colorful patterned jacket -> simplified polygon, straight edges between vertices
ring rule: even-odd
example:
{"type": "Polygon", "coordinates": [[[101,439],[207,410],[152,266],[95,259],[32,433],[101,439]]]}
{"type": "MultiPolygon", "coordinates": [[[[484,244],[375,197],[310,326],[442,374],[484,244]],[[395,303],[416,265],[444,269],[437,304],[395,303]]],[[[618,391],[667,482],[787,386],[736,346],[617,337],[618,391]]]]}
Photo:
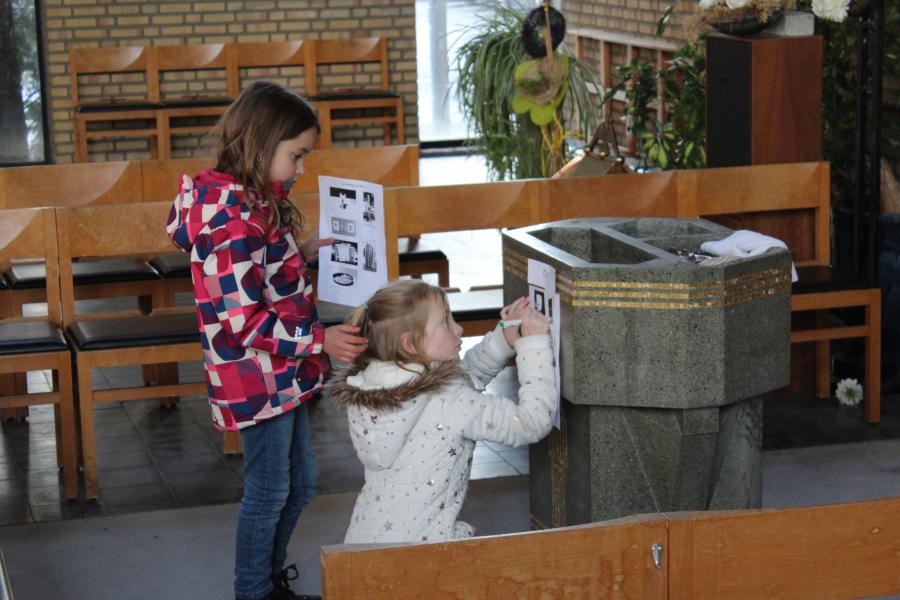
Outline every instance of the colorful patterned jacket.
{"type": "MultiPolygon", "coordinates": [[[[304,259],[291,233],[286,228],[267,233],[266,214],[252,215],[242,199],[245,190],[230,176],[208,169],[193,180],[183,174],[181,190],[170,212],[167,228],[170,239],[180,249],[191,254],[191,272],[195,294],[208,390],[214,425],[221,430],[236,430],[283,413],[298,406],[319,391],[330,368],[327,356],[323,353],[324,329],[318,319],[312,289],[304,259]]],[[[280,183],[272,188],[277,197],[285,198],[288,192],[280,183]]]]}

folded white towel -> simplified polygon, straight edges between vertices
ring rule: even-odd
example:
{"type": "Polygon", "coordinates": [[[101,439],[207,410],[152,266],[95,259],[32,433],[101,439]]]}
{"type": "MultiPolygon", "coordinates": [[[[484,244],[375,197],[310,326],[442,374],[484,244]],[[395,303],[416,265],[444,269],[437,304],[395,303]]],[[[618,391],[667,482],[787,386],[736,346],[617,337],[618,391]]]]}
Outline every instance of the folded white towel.
{"type": "MultiPolygon", "coordinates": [[[[725,256],[748,257],[758,255],[771,248],[780,248],[789,249],[782,240],[749,230],[738,230],[722,240],[703,242],[700,247],[702,251],[718,256],[725,256]]],[[[792,261],[792,282],[796,282],[798,278],[796,269],[792,261]]]]}

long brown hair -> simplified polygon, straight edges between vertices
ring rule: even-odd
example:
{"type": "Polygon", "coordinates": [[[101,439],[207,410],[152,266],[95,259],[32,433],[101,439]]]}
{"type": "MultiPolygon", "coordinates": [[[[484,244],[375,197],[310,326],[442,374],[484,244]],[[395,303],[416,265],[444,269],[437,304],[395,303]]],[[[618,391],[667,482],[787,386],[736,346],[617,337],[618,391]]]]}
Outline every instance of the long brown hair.
{"type": "Polygon", "coordinates": [[[292,92],[272,82],[259,81],[246,88],[229,107],[210,134],[217,140],[216,149],[217,161],[216,170],[232,176],[244,189],[244,200],[254,214],[260,214],[259,204],[265,201],[272,210],[268,211],[267,222],[271,228],[289,227],[295,234],[299,234],[303,221],[301,213],[290,201],[279,201],[272,192],[269,172],[275,151],[279,143],[296,137],[306,130],[314,128],[319,132],[319,121],[315,111],[305,100],[292,92]]]}
{"type": "Polygon", "coordinates": [[[346,319],[346,323],[360,328],[359,335],[368,339],[368,349],[356,357],[354,370],[362,370],[373,360],[391,361],[399,365],[403,363],[418,363],[429,367],[431,362],[421,351],[431,303],[435,301],[447,303],[445,293],[439,288],[419,280],[399,280],[390,283],[376,292],[365,304],[354,309],[346,319]],[[401,338],[404,333],[410,334],[417,353],[411,354],[402,348],[401,338]]]}

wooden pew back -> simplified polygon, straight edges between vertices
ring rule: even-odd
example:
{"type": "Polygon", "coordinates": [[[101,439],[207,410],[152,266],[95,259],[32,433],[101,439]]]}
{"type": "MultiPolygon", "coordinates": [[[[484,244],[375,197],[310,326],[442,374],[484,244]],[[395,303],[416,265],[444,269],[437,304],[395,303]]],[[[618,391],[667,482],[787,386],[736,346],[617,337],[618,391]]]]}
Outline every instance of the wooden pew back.
{"type": "Polygon", "coordinates": [[[792,509],[677,513],[639,516],[580,526],[441,543],[368,546],[338,545],[321,548],[323,593],[326,599],[510,598],[633,598],[656,599],[778,598],[854,598],[900,594],[900,569],[895,546],[900,536],[900,498],[792,509]],[[652,545],[660,544],[659,564],[653,559],[652,545]]]}
{"type": "MultiPolygon", "coordinates": [[[[72,269],[73,260],[84,258],[120,257],[151,255],[174,251],[166,232],[165,225],[172,201],[159,202],[110,205],[96,205],[62,208],[57,209],[57,236],[59,244],[59,272],[63,322],[67,325],[76,319],[75,302],[75,292],[72,269]]],[[[90,314],[91,319],[122,316],[118,313],[99,312],[90,314]]],[[[135,314],[129,311],[127,315],[135,314]]]]}
{"type": "Polygon", "coordinates": [[[238,86],[233,45],[221,43],[208,43],[206,44],[168,45],[155,47],[158,53],[158,66],[160,77],[160,94],[163,101],[196,96],[225,96],[232,98],[237,96],[238,86]]]}
{"type": "MultiPolygon", "coordinates": [[[[792,251],[798,265],[829,264],[829,194],[828,163],[809,163],[661,172],[638,175],[604,176],[530,180],[417,188],[403,187],[384,190],[388,238],[440,232],[502,227],[518,227],[565,219],[608,216],[710,218],[744,226],[784,240],[792,251]],[[782,225],[780,219],[787,216],[789,225],[782,225]]],[[[392,249],[395,245],[388,242],[388,265],[390,277],[396,277],[399,269],[397,254],[392,249]]]]}
{"type": "Polygon", "coordinates": [[[379,37],[361,38],[321,39],[308,40],[306,44],[306,57],[305,68],[306,86],[305,93],[313,97],[320,92],[319,67],[336,64],[355,64],[362,68],[366,65],[377,63],[380,74],[380,80],[377,86],[366,86],[384,90],[390,89],[387,46],[386,39],[379,37]]]}
{"type": "Polygon", "coordinates": [[[289,89],[298,90],[304,86],[303,76],[305,61],[304,40],[286,40],[285,41],[243,42],[234,44],[236,78],[239,89],[246,89],[252,82],[260,80],[273,80],[283,84],[289,89]]]}
{"type": "Polygon", "coordinates": [[[48,206],[75,206],[85,204],[97,204],[139,202],[143,199],[141,169],[140,162],[123,162],[87,163],[29,166],[0,169],[0,208],[18,208],[48,206]]]}
{"type": "MultiPolygon", "coordinates": [[[[397,145],[370,148],[322,149],[314,151],[305,160],[305,173],[298,177],[291,191],[291,198],[295,199],[306,193],[318,191],[317,175],[329,175],[375,182],[386,187],[405,186],[419,186],[419,150],[417,145],[397,145]]],[[[183,172],[192,176],[204,169],[214,166],[215,161],[214,157],[142,161],[143,199],[150,202],[173,198],[178,193],[179,177],[183,172]]]]}
{"type": "Polygon", "coordinates": [[[82,103],[81,84],[80,76],[104,76],[108,78],[106,87],[101,83],[92,83],[93,92],[89,95],[91,100],[108,102],[112,99],[119,101],[126,99],[138,101],[159,102],[159,78],[156,51],[155,47],[122,46],[120,47],[88,48],[74,48],[69,51],[70,85],[71,102],[74,107],[82,103]],[[116,81],[128,81],[129,90],[137,88],[144,89],[143,93],[138,95],[125,93],[124,86],[116,85],[116,81]],[[143,88],[136,83],[143,79],[143,88]]]}

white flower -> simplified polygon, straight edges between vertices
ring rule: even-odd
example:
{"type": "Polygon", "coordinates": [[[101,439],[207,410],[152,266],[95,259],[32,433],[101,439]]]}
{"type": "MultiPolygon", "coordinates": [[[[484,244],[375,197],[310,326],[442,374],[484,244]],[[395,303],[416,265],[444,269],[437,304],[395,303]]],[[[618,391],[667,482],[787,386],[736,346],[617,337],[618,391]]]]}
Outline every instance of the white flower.
{"type": "Polygon", "coordinates": [[[719,4],[719,0],[699,0],[698,4],[700,9],[703,10],[709,9],[719,4]]]}
{"type": "Polygon", "coordinates": [[[741,8],[749,4],[750,0],[725,0],[727,7],[731,9],[736,9],[741,8]]]}
{"type": "Polygon", "coordinates": [[[838,382],[835,394],[837,400],[842,404],[848,406],[853,406],[858,404],[863,398],[863,388],[856,379],[848,378],[838,382]]]}
{"type": "Polygon", "coordinates": [[[851,0],[812,0],[812,10],[815,15],[820,18],[837,22],[842,22],[846,18],[851,0]]]}

